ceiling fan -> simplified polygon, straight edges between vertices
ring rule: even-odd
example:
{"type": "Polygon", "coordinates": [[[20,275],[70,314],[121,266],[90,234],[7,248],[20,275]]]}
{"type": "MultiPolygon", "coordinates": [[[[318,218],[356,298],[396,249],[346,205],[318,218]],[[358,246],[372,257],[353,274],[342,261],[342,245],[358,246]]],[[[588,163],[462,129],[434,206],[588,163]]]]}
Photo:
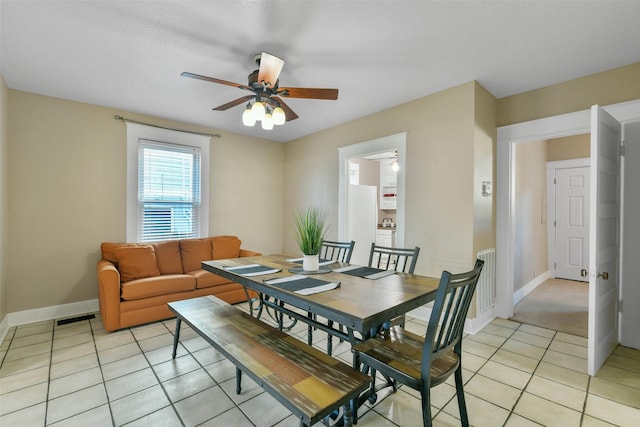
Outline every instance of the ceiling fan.
{"type": "Polygon", "coordinates": [[[214,108],[213,111],[223,111],[248,101],[247,108],[243,115],[243,123],[248,126],[253,126],[256,121],[261,121],[263,129],[271,129],[274,124],[280,125],[297,118],[297,114],[283,101],[282,97],[314,99],[336,100],[338,96],[338,89],[279,87],[279,76],[284,64],[284,60],[268,53],[264,52],[255,56],[255,62],[260,68],[249,74],[247,85],[187,72],[180,73],[183,76],[235,87],[252,92],[251,95],[244,96],[214,108]],[[252,106],[251,99],[255,99],[252,106]]]}

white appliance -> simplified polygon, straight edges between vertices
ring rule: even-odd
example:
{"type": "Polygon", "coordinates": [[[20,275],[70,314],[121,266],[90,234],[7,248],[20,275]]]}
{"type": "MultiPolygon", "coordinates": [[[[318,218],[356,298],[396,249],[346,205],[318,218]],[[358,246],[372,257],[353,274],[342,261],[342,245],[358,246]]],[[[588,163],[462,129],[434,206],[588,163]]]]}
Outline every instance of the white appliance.
{"type": "Polygon", "coordinates": [[[367,265],[370,251],[371,243],[375,242],[378,219],[378,195],[376,186],[355,185],[349,185],[348,193],[347,218],[347,240],[352,240],[356,242],[351,259],[351,264],[367,265]]]}

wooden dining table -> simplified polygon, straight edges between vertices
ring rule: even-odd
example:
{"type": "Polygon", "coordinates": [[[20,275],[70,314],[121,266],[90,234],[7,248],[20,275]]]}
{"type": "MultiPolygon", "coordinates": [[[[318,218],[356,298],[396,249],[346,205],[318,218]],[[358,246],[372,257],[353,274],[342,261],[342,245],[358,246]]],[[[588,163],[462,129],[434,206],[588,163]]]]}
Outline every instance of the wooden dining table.
{"type": "Polygon", "coordinates": [[[370,337],[375,328],[392,319],[430,302],[434,299],[439,279],[420,275],[397,272],[377,279],[371,279],[334,271],[350,264],[336,263],[326,266],[327,273],[306,276],[331,283],[340,284],[337,288],[317,293],[306,295],[284,289],[276,284],[269,284],[274,280],[299,275],[300,265],[290,261],[293,257],[282,254],[273,255],[206,261],[202,263],[203,269],[229,279],[270,298],[266,304],[283,313],[341,338],[347,339],[353,344],[370,337]],[[237,273],[234,267],[258,265],[278,271],[272,273],[249,276],[237,273]],[[346,329],[346,333],[315,320],[319,316],[335,324],[343,325],[346,329]],[[307,314],[300,314],[299,311],[288,309],[287,305],[297,308],[307,314]]]}
{"type": "MultiPolygon", "coordinates": [[[[343,263],[335,263],[322,267],[323,274],[301,274],[301,266],[291,260],[295,257],[282,254],[237,258],[202,262],[203,269],[238,283],[260,295],[260,308],[269,307],[282,314],[278,316],[279,328],[283,329],[283,316],[308,323],[308,344],[311,345],[311,329],[320,329],[334,336],[348,341],[352,346],[375,335],[384,323],[434,300],[440,278],[395,272],[382,273],[383,277],[372,279],[336,271],[354,266],[343,263]],[[295,279],[303,276],[334,285],[334,289],[308,294],[285,289],[282,285],[283,280],[295,279]],[[264,269],[269,273],[253,275],[240,274],[252,268],[264,269]],[[345,331],[334,325],[344,325],[345,331]],[[324,324],[319,318],[324,318],[328,321],[324,324]]],[[[351,410],[355,424],[358,417],[358,409],[366,400],[374,404],[380,389],[391,386],[395,391],[395,383],[387,377],[387,383],[377,388],[368,390],[351,403],[351,410]]],[[[354,369],[361,369],[354,358],[354,369]]],[[[368,372],[368,367],[362,367],[364,373],[368,372]]],[[[337,425],[341,425],[340,415],[338,419],[337,425]]]]}

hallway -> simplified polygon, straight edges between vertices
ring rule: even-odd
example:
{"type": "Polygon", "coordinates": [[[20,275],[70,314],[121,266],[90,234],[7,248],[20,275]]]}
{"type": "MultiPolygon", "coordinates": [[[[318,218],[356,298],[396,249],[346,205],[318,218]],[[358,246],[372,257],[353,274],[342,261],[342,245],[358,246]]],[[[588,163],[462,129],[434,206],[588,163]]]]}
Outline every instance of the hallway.
{"type": "Polygon", "coordinates": [[[548,279],[529,294],[514,307],[514,314],[510,320],[559,331],[587,338],[588,332],[588,283],[561,279],[548,279]]]}

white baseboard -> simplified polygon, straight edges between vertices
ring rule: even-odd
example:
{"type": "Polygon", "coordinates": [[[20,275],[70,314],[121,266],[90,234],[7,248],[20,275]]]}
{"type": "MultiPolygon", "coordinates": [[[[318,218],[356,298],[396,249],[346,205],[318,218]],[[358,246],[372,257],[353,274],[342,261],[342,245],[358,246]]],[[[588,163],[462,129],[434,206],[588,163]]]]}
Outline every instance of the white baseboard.
{"type": "Polygon", "coordinates": [[[5,316],[0,323],[0,344],[4,339],[8,331],[9,327],[8,320],[8,316],[5,316]]]}
{"type": "MultiPolygon", "coordinates": [[[[494,310],[493,308],[482,313],[478,316],[474,318],[467,318],[464,327],[464,332],[470,334],[474,335],[488,324],[495,318],[494,310]]],[[[426,306],[421,306],[407,313],[409,315],[427,322],[429,321],[431,313],[431,308],[426,306]]]]}
{"type": "Polygon", "coordinates": [[[547,280],[551,278],[550,270],[545,272],[541,274],[528,283],[516,292],[514,293],[513,298],[513,304],[514,306],[523,299],[530,293],[547,280]]]}
{"type": "Polygon", "coordinates": [[[97,299],[83,301],[35,309],[26,310],[7,314],[0,324],[0,342],[4,339],[9,328],[26,324],[68,317],[81,314],[92,313],[99,311],[99,302],[97,299]]]}

